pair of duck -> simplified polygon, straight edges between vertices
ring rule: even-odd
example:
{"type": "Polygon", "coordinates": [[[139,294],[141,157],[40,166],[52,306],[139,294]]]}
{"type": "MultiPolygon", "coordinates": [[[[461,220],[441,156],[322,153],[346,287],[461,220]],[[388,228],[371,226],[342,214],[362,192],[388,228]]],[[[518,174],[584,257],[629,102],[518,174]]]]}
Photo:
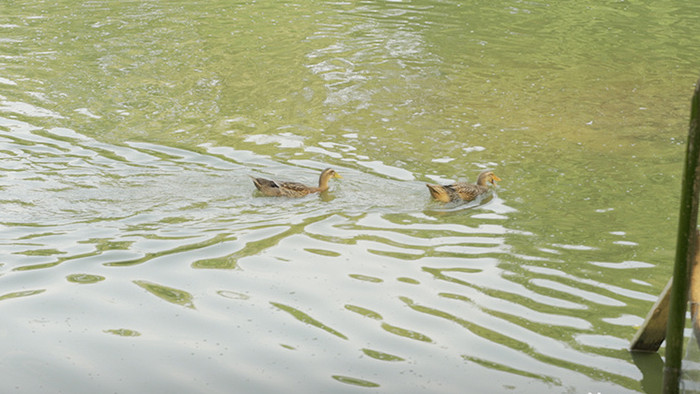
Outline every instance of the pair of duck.
{"type": "MultiPolygon", "coordinates": [[[[476,184],[461,182],[448,185],[442,185],[426,184],[432,197],[436,200],[443,202],[472,201],[489,190],[488,182],[495,186],[495,181],[502,181],[493,172],[488,170],[479,174],[476,184]]],[[[283,182],[259,178],[251,177],[256,188],[263,194],[267,196],[300,197],[313,193],[319,193],[328,190],[328,183],[331,178],[343,178],[334,170],[328,167],[320,175],[318,187],[307,186],[297,182],[283,182]]]]}

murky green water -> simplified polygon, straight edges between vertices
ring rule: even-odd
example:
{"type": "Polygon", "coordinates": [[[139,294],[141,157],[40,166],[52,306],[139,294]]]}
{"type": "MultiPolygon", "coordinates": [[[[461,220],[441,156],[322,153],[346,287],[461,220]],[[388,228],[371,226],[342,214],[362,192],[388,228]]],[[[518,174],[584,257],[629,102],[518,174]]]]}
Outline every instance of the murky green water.
{"type": "Polygon", "coordinates": [[[404,1],[380,2],[208,2],[12,1],[0,4],[0,287],[2,392],[244,392],[452,392],[585,393],[658,392],[661,357],[630,355],[627,345],[671,273],[689,99],[698,73],[697,5],[679,1],[639,2],[404,1]],[[424,183],[472,179],[486,167],[503,178],[494,195],[480,205],[444,206],[430,201],[424,183]],[[333,167],[344,176],[327,194],[288,201],[256,195],[248,175],[313,182],[324,167],[333,167]]]}

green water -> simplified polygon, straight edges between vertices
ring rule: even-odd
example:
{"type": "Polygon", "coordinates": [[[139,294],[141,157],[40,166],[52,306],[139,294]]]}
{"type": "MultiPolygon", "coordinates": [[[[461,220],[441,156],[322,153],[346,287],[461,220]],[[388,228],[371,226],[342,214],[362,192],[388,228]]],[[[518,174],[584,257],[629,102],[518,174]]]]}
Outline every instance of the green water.
{"type": "Polygon", "coordinates": [[[223,2],[8,1],[0,4],[0,283],[2,392],[35,392],[299,392],[659,392],[661,357],[631,355],[626,347],[671,273],[689,101],[698,75],[697,5],[676,1],[644,2],[402,1],[374,2],[223,2]],[[446,206],[430,201],[425,183],[471,180],[488,167],[502,179],[492,196],[476,204],[446,206]],[[343,174],[325,195],[290,200],[263,197],[255,192],[249,175],[313,183],[326,166],[343,174]]]}

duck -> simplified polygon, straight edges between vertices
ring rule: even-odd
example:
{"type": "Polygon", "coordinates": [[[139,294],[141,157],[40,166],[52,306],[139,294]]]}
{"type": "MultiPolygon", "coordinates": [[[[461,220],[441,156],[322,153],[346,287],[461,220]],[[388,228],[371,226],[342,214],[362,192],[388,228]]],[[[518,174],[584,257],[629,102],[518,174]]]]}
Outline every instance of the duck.
{"type": "Polygon", "coordinates": [[[461,182],[448,185],[442,185],[426,184],[432,197],[436,200],[443,202],[471,201],[475,199],[479,196],[489,191],[489,183],[495,186],[497,181],[502,180],[489,169],[480,173],[475,184],[461,182]]]}
{"type": "Polygon", "coordinates": [[[321,193],[329,189],[328,183],[331,178],[341,178],[343,177],[331,168],[327,168],[320,173],[318,187],[309,186],[296,182],[282,182],[261,178],[251,177],[255,186],[263,195],[268,196],[297,197],[302,197],[314,193],[321,193]]]}

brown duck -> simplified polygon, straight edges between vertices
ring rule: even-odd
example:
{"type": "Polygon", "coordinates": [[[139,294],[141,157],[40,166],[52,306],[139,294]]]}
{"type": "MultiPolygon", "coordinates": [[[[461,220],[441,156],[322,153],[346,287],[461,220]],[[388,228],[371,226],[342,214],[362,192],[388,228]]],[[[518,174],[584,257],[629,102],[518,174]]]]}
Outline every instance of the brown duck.
{"type": "Polygon", "coordinates": [[[501,181],[501,179],[492,172],[487,170],[479,174],[476,184],[471,184],[463,182],[447,185],[438,185],[426,184],[432,197],[437,200],[443,202],[470,201],[485,193],[489,190],[488,182],[495,186],[495,181],[501,181]]]}
{"type": "Polygon", "coordinates": [[[328,190],[328,183],[331,178],[343,178],[331,168],[327,168],[320,174],[318,187],[307,186],[297,182],[283,182],[259,178],[251,177],[256,188],[263,194],[267,196],[300,197],[313,193],[319,193],[328,190]]]}

